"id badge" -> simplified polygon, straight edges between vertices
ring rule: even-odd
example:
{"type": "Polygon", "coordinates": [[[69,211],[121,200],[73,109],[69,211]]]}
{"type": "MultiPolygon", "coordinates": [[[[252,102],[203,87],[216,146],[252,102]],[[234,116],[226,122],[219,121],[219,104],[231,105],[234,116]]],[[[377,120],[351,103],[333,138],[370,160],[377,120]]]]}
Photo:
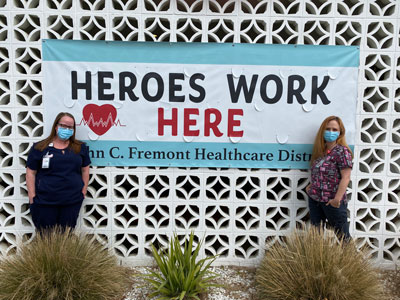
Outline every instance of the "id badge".
{"type": "Polygon", "coordinates": [[[48,157],[44,157],[42,160],[42,168],[49,168],[50,160],[50,158],[48,157]]]}

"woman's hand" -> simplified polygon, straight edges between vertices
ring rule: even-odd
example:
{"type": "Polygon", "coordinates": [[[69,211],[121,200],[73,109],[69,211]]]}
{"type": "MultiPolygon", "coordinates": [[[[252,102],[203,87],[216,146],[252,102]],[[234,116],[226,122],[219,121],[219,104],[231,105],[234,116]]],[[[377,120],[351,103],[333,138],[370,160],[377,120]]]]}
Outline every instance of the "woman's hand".
{"type": "Polygon", "coordinates": [[[340,202],[344,195],[346,191],[346,189],[350,181],[351,168],[345,168],[340,171],[341,173],[341,179],[339,183],[338,189],[334,198],[329,201],[328,201],[326,205],[330,205],[334,207],[339,208],[340,206],[340,202]]]}
{"type": "Polygon", "coordinates": [[[337,199],[336,198],[329,200],[326,204],[326,206],[330,205],[336,208],[339,208],[340,206],[340,199],[337,199]]]}
{"type": "Polygon", "coordinates": [[[34,170],[31,170],[30,168],[26,168],[26,184],[28,191],[28,196],[30,205],[31,204],[33,203],[33,199],[36,195],[35,188],[36,172],[38,171],[34,170]]]}
{"type": "Polygon", "coordinates": [[[82,189],[82,193],[85,198],[87,191],[87,190],[89,179],[89,166],[85,166],[87,167],[82,167],[81,171],[82,173],[82,178],[84,185],[82,189]]]}
{"type": "Polygon", "coordinates": [[[310,190],[311,186],[311,182],[310,184],[306,186],[306,193],[308,194],[310,190]]]}

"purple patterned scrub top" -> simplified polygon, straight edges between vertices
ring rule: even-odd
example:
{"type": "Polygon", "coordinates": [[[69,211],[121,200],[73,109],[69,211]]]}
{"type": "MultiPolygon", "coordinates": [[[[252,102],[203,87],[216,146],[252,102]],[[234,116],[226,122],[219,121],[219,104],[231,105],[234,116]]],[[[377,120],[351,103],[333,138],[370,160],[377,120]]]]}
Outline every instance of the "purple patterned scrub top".
{"type": "MultiPolygon", "coordinates": [[[[336,145],[327,155],[317,159],[314,161],[311,167],[311,186],[308,194],[313,200],[321,202],[327,202],[335,197],[341,178],[340,170],[348,168],[352,168],[352,157],[351,153],[347,147],[340,145],[336,145]]],[[[347,202],[347,196],[345,192],[341,201],[347,202]]]]}

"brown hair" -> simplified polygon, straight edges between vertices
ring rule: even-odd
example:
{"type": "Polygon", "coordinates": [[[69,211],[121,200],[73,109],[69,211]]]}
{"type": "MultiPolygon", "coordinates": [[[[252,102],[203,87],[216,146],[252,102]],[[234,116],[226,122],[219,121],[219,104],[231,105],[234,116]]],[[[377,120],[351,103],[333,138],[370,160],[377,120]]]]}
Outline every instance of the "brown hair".
{"type": "Polygon", "coordinates": [[[319,129],[315,139],[311,160],[311,164],[317,159],[323,156],[324,156],[325,148],[324,132],[328,123],[331,121],[337,121],[338,124],[340,129],[340,133],[338,138],[337,140],[337,144],[344,146],[348,148],[353,158],[353,154],[347,143],[345,139],[345,129],[344,125],[342,121],[339,117],[335,116],[328,116],[322,123],[319,129]]]}
{"type": "Polygon", "coordinates": [[[35,149],[42,151],[49,146],[50,143],[52,143],[57,134],[56,128],[59,122],[62,117],[67,116],[73,119],[74,121],[73,135],[69,138],[69,143],[68,148],[72,150],[74,153],[78,153],[82,150],[81,149],[82,142],[76,139],[75,138],[76,128],[76,124],[75,119],[72,114],[71,114],[67,112],[60,112],[56,117],[53,123],[51,131],[48,137],[43,140],[39,142],[35,145],[35,149]]]}

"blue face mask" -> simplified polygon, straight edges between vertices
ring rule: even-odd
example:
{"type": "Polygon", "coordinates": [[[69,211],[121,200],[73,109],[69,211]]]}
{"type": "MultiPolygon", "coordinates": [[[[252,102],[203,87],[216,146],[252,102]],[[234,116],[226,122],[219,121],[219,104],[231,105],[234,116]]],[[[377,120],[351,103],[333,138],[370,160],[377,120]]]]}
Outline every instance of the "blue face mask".
{"type": "Polygon", "coordinates": [[[57,134],[59,138],[63,140],[67,140],[73,135],[74,131],[73,129],[64,128],[60,127],[58,127],[57,134]]]}
{"type": "Polygon", "coordinates": [[[339,132],[335,131],[331,131],[325,130],[324,133],[324,138],[326,142],[332,142],[336,141],[340,134],[339,132]]]}

